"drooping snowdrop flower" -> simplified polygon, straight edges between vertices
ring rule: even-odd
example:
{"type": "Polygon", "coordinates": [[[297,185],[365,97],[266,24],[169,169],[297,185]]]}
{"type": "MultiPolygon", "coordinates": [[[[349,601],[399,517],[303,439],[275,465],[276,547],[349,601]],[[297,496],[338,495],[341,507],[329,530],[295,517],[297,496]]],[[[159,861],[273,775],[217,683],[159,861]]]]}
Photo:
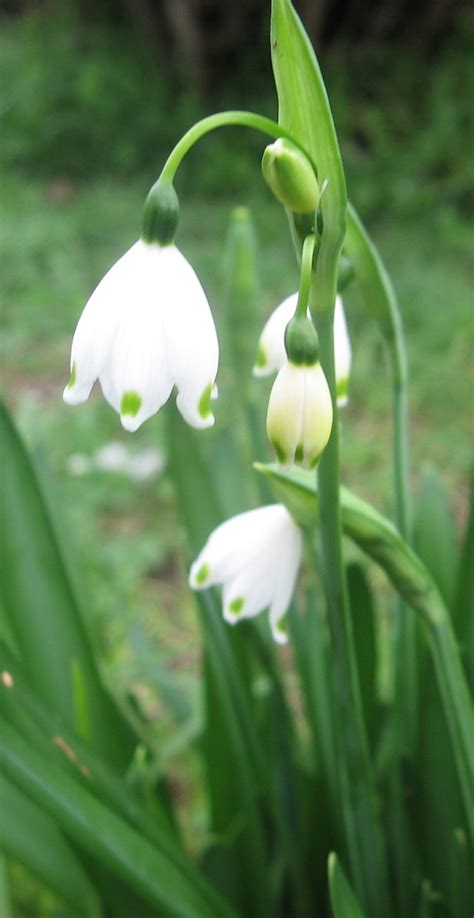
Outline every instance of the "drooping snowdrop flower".
{"type": "MultiPolygon", "coordinates": [[[[295,312],[298,294],[294,293],[281,302],[271,314],[264,327],[259,341],[257,359],[253,371],[255,376],[260,377],[266,376],[281,369],[286,362],[287,358],[284,342],[284,335],[286,327],[295,312]]],[[[335,305],[334,328],[335,367],[337,391],[337,401],[338,407],[342,407],[348,403],[348,383],[351,365],[351,348],[342,300],[341,296],[337,296],[335,305]]]]}
{"type": "Polygon", "coordinates": [[[239,514],[220,525],[210,535],[204,547],[191,567],[189,579],[190,586],[196,591],[217,585],[223,586],[223,614],[226,621],[233,625],[245,618],[251,618],[268,608],[271,629],[274,638],[280,645],[287,641],[283,620],[291,600],[302,555],[302,534],[284,505],[276,504],[239,514]]]}
{"type": "Polygon", "coordinates": [[[100,383],[105,398],[119,414],[124,428],[133,431],[160,409],[170,396],[174,385],[177,389],[177,405],[184,419],[192,426],[202,428],[212,425],[214,420],[209,401],[216,395],[215,380],[218,363],[218,341],[212,316],[205,293],[193,269],[172,241],[178,219],[166,212],[166,232],[162,233],[163,221],[158,221],[161,234],[157,231],[146,234],[130,248],[106,274],[90,297],[79,320],[72,344],[70,379],[64,391],[64,399],[69,405],[86,401],[96,378],[100,383]]]}
{"type": "Polygon", "coordinates": [[[312,365],[296,364],[289,360],[280,370],[273,385],[270,396],[267,415],[267,433],[277,455],[278,461],[283,465],[299,464],[306,468],[314,468],[328,442],[332,427],[333,413],[331,397],[327,381],[320,363],[316,362],[312,365]]]}

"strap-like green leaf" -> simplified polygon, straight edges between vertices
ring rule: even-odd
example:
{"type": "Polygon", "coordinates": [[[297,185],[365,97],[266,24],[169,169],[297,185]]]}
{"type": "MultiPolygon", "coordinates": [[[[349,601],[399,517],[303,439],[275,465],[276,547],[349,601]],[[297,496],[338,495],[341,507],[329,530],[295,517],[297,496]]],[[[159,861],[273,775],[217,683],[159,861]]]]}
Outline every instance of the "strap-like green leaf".
{"type": "Polygon", "coordinates": [[[426,469],[423,473],[415,506],[414,529],[414,544],[418,554],[430,572],[448,606],[452,602],[456,574],[457,554],[453,520],[446,491],[435,469],[426,469]]]}
{"type": "Polygon", "coordinates": [[[474,481],[471,485],[471,491],[469,515],[465,529],[461,553],[459,560],[456,580],[455,595],[453,613],[454,627],[461,645],[461,652],[466,664],[471,687],[474,688],[474,579],[473,575],[474,565],[474,481]]]}
{"type": "Polygon", "coordinates": [[[365,570],[359,563],[353,562],[348,565],[347,572],[348,590],[352,617],[354,638],[361,688],[361,695],[365,721],[369,737],[373,735],[374,720],[377,703],[376,689],[377,669],[376,629],[374,600],[365,570]]]}
{"type": "Polygon", "coordinates": [[[19,862],[48,888],[59,895],[73,910],[91,918],[99,914],[99,905],[95,891],[79,860],[62,835],[53,819],[31,800],[2,774],[0,774],[0,850],[8,857],[19,862]]]}
{"type": "Polygon", "coordinates": [[[136,892],[153,905],[171,916],[213,918],[232,915],[232,911],[198,873],[191,863],[185,868],[170,857],[166,849],[153,845],[97,799],[86,789],[33,749],[4,719],[0,717],[0,765],[5,775],[50,814],[68,837],[124,881],[136,892]]]}
{"type": "Polygon", "coordinates": [[[170,854],[176,858],[182,853],[177,844],[174,829],[171,825],[167,814],[157,797],[153,802],[153,819],[143,810],[124,781],[95,753],[91,746],[78,738],[73,731],[67,728],[57,715],[47,709],[28,687],[17,664],[0,639],[0,671],[8,674],[8,682],[0,682],[0,713],[45,757],[64,768],[66,772],[82,782],[99,798],[150,840],[163,846],[168,837],[170,854]]]}
{"type": "Polygon", "coordinates": [[[81,618],[80,606],[63,563],[61,549],[37,478],[27,453],[5,409],[0,405],[0,462],[2,469],[0,489],[0,517],[2,521],[0,540],[1,598],[32,688],[71,728],[84,735],[106,759],[122,768],[128,761],[133,750],[133,739],[129,729],[102,685],[81,618]]]}
{"type": "MultiPolygon", "coordinates": [[[[343,529],[375,562],[381,566],[399,594],[420,614],[427,628],[438,684],[451,741],[451,745],[471,839],[474,843],[474,750],[472,739],[474,732],[471,700],[448,613],[434,582],[421,561],[392,524],[368,504],[342,487],[340,493],[343,529]]],[[[298,469],[284,470],[274,465],[268,466],[256,465],[258,469],[267,475],[275,492],[301,525],[313,525],[317,515],[318,497],[314,475],[298,469]]]]}

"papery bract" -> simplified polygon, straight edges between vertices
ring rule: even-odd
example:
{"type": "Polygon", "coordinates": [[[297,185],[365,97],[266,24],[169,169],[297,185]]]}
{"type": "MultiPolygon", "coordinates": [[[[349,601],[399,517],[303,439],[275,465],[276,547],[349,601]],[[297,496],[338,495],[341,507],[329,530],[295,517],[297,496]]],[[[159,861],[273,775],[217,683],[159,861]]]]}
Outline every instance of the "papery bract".
{"type": "Polygon", "coordinates": [[[271,629],[274,639],[279,643],[285,643],[287,639],[283,623],[283,619],[291,600],[302,555],[302,534],[284,505],[276,504],[239,514],[223,523],[214,530],[191,568],[189,581],[192,589],[199,590],[216,585],[223,585],[223,616],[228,623],[234,624],[243,619],[253,617],[268,608],[271,629]]]}
{"type": "Polygon", "coordinates": [[[78,323],[72,344],[70,380],[64,391],[64,400],[71,405],[87,400],[95,379],[99,379],[105,398],[120,415],[125,430],[133,431],[160,409],[170,396],[173,386],[177,388],[177,405],[184,419],[194,427],[209,427],[214,421],[209,399],[214,396],[218,359],[218,340],[208,301],[194,270],[174,244],[164,246],[139,240],[118,261],[102,279],[88,301],[78,323]]]}

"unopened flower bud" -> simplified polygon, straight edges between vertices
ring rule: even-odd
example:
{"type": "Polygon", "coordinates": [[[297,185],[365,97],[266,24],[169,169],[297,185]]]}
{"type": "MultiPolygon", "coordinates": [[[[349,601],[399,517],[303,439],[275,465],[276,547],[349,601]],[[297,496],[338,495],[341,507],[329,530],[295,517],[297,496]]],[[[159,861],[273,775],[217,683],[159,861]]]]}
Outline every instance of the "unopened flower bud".
{"type": "Polygon", "coordinates": [[[332,427],[333,413],[331,397],[325,375],[319,362],[311,366],[298,365],[288,362],[280,370],[271,391],[267,415],[267,432],[270,440],[274,447],[280,464],[289,465],[296,463],[308,468],[314,468],[328,442],[332,427]]]}
{"type": "Polygon", "coordinates": [[[309,160],[297,146],[285,138],[279,138],[265,149],[262,160],[262,171],[264,179],[280,203],[295,213],[303,214],[316,211],[319,200],[319,188],[315,172],[309,160]]]}
{"type": "Polygon", "coordinates": [[[172,183],[166,180],[159,179],[152,187],[146,199],[144,207],[142,230],[142,240],[148,243],[157,243],[162,247],[173,243],[178,225],[180,208],[176,192],[172,183]]]}

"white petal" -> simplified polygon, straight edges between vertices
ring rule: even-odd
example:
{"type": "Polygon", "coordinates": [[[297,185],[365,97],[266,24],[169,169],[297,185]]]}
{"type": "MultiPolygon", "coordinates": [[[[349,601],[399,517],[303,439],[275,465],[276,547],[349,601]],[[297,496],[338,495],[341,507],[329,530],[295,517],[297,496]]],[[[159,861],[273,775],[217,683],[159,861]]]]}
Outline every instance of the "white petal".
{"type": "Polygon", "coordinates": [[[238,515],[220,526],[211,534],[206,545],[192,566],[190,574],[190,583],[193,588],[200,589],[219,583],[223,583],[223,616],[231,625],[242,619],[253,617],[266,608],[270,609],[271,627],[276,640],[282,644],[286,638],[279,624],[290,603],[302,554],[302,534],[285,507],[281,505],[273,505],[238,515]]]}
{"type": "MultiPolygon", "coordinates": [[[[254,375],[258,377],[266,376],[281,369],[286,362],[287,358],[284,343],[284,334],[288,323],[294,314],[297,301],[297,293],[293,293],[281,302],[271,314],[264,327],[259,341],[257,362],[253,369],[254,375]]],[[[334,342],[336,382],[339,387],[347,383],[350,374],[351,364],[351,348],[342,299],[338,294],[335,304],[334,325],[334,342]]],[[[338,406],[342,407],[348,402],[347,395],[344,394],[338,398],[338,406]]]]}
{"type": "Polygon", "coordinates": [[[287,362],[280,370],[274,382],[270,395],[267,416],[267,432],[270,440],[273,444],[280,462],[285,465],[293,462],[297,449],[302,446],[302,439],[303,419],[305,403],[305,369],[287,362]]]}
{"type": "Polygon", "coordinates": [[[236,515],[219,526],[211,533],[204,547],[191,567],[189,583],[193,589],[200,589],[234,579],[247,564],[252,561],[257,550],[273,540],[281,529],[282,520],[287,512],[281,505],[271,505],[236,515]],[[201,572],[207,568],[206,576],[201,572]]]}
{"type": "Polygon", "coordinates": [[[134,286],[129,295],[128,307],[122,311],[121,320],[117,328],[108,360],[100,376],[100,381],[104,395],[109,402],[121,415],[122,424],[128,431],[134,431],[147,419],[157,412],[169,397],[173,386],[173,380],[171,372],[168,334],[169,306],[167,291],[168,267],[168,248],[139,242],[139,254],[135,266],[134,286]]]}
{"type": "Polygon", "coordinates": [[[230,581],[225,583],[223,593],[223,615],[225,620],[231,624],[235,624],[238,620],[254,617],[269,607],[273,599],[275,579],[278,562],[278,547],[274,544],[254,558],[251,563],[247,564],[237,577],[230,581]]]}
{"type": "Polygon", "coordinates": [[[274,591],[274,597],[269,612],[270,627],[275,641],[282,644],[287,642],[287,637],[280,624],[289,607],[294,592],[296,580],[301,561],[303,544],[301,531],[289,516],[287,535],[285,539],[285,553],[282,552],[275,580],[274,591]]]}
{"type": "Polygon", "coordinates": [[[178,390],[177,406],[185,420],[194,427],[201,428],[210,426],[215,422],[209,402],[216,394],[214,387],[217,372],[219,352],[217,335],[211,311],[205,293],[193,268],[175,246],[168,246],[163,252],[167,261],[162,261],[162,288],[167,304],[167,334],[170,372],[178,390]]]}
{"type": "Polygon", "coordinates": [[[330,390],[323,370],[319,363],[312,367],[304,368],[305,391],[302,432],[303,456],[303,465],[309,468],[314,467],[328,442],[331,431],[333,418],[333,411],[330,390]]]}
{"type": "Polygon", "coordinates": [[[259,340],[257,362],[253,369],[254,376],[265,376],[279,370],[286,362],[287,358],[284,343],[284,334],[288,323],[294,314],[296,306],[298,294],[294,293],[281,302],[271,314],[264,327],[259,340]]]}
{"type": "Polygon", "coordinates": [[[113,341],[114,335],[123,311],[127,307],[135,285],[137,264],[140,260],[140,251],[141,243],[137,242],[118,260],[102,279],[90,297],[79,320],[73,339],[71,355],[71,380],[64,392],[64,400],[70,404],[76,404],[87,399],[93,384],[102,371],[107,361],[113,341]]]}
{"type": "MultiPolygon", "coordinates": [[[[335,305],[334,324],[334,338],[335,372],[337,389],[346,388],[350,374],[352,353],[345,315],[343,305],[342,298],[337,296],[335,305]]],[[[342,407],[347,404],[348,399],[345,391],[342,395],[338,395],[337,401],[338,407],[342,407]]]]}

